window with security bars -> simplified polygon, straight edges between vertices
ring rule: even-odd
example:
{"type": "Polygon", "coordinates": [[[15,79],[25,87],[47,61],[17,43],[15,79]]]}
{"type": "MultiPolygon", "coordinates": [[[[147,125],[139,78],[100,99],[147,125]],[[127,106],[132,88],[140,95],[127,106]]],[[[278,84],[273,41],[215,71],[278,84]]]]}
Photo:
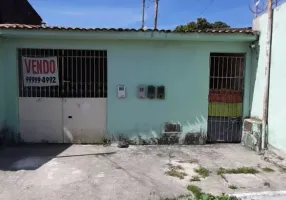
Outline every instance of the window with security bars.
{"type": "Polygon", "coordinates": [[[36,97],[59,98],[107,98],[107,51],[103,50],[72,50],[50,49],[32,49],[27,48],[23,49],[18,49],[19,77],[19,97],[36,97]],[[47,57],[57,57],[59,84],[58,86],[24,86],[23,82],[22,57],[36,57],[40,58],[47,57]]]}
{"type": "Polygon", "coordinates": [[[209,86],[210,90],[227,90],[238,91],[242,92],[243,90],[244,68],[244,54],[219,53],[212,53],[210,56],[210,79],[209,86]]]}

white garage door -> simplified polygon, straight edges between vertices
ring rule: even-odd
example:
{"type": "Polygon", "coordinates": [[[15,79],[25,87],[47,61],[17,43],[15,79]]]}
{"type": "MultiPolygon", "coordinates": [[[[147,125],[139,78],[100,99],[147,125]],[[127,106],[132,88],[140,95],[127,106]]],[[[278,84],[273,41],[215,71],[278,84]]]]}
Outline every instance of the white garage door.
{"type": "MultiPolygon", "coordinates": [[[[41,143],[98,143],[104,135],[106,130],[107,82],[107,52],[95,50],[68,50],[46,49],[19,49],[19,107],[20,129],[20,134],[22,142],[41,143]],[[58,70],[58,76],[59,84],[55,86],[44,86],[38,83],[42,79],[34,78],[28,81],[34,81],[33,86],[28,86],[24,83],[24,79],[26,79],[23,67],[27,64],[22,61],[22,57],[35,58],[43,58],[56,57],[58,70]]],[[[42,73],[40,63],[35,62],[34,70],[38,70],[38,74],[42,73]]]]}

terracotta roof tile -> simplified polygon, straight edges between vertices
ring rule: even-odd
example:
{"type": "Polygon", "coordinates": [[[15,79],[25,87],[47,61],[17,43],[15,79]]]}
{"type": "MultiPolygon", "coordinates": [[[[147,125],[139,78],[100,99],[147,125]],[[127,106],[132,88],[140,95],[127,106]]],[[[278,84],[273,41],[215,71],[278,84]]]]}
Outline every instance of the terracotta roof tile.
{"type": "Polygon", "coordinates": [[[14,29],[35,30],[68,30],[89,31],[104,31],[113,32],[111,31],[118,32],[151,32],[155,31],[157,32],[172,33],[170,32],[179,33],[222,33],[220,34],[227,33],[248,34],[252,34],[255,32],[250,28],[236,28],[216,29],[199,30],[195,31],[185,31],[187,32],[182,31],[168,30],[163,29],[159,30],[155,29],[136,29],[130,28],[132,29],[116,28],[89,28],[69,27],[55,26],[37,25],[17,24],[0,24],[0,29],[14,29]]]}

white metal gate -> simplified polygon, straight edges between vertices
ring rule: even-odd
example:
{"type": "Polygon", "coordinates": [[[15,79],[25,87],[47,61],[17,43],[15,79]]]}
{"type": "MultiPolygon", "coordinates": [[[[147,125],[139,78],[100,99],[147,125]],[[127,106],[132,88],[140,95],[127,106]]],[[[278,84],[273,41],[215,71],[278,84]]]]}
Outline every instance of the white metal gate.
{"type": "Polygon", "coordinates": [[[106,127],[107,73],[107,52],[103,50],[72,50],[50,49],[19,49],[19,108],[20,130],[21,139],[25,142],[29,142],[40,143],[44,142],[55,143],[95,143],[99,142],[105,133],[106,127]],[[30,57],[49,57],[56,56],[57,58],[59,77],[59,86],[47,86],[43,87],[31,86],[24,86],[23,81],[21,56],[30,57]]]}
{"type": "Polygon", "coordinates": [[[244,69],[245,63],[244,58],[244,54],[216,53],[212,53],[210,56],[210,71],[209,94],[208,117],[208,142],[240,142],[242,133],[242,118],[243,102],[244,80],[244,69]]]}

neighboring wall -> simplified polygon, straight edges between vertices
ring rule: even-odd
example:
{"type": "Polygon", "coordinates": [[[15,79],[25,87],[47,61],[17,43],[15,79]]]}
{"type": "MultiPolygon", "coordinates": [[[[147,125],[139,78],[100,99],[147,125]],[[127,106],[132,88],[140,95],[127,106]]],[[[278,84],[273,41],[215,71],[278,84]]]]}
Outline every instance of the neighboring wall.
{"type": "MultiPolygon", "coordinates": [[[[2,62],[3,60],[3,54],[2,41],[0,37],[0,134],[1,132],[5,126],[5,102],[4,85],[4,67],[2,62]]],[[[1,137],[0,135],[0,139],[1,141],[1,137]]]]}
{"type": "Polygon", "coordinates": [[[27,0],[0,0],[0,23],[8,23],[23,24],[27,24],[40,25],[42,21],[41,17],[39,15],[30,4],[27,0]]]}
{"type": "Polygon", "coordinates": [[[209,56],[210,52],[216,52],[247,53],[246,66],[246,74],[244,108],[244,116],[249,115],[249,91],[251,59],[249,43],[237,42],[191,42],[169,41],[127,41],[65,40],[42,40],[38,39],[30,40],[20,40],[15,39],[5,41],[4,46],[5,50],[3,59],[5,67],[7,109],[7,120],[8,126],[12,128],[15,133],[19,132],[18,115],[18,92],[17,61],[16,48],[33,48],[74,49],[106,49],[108,52],[108,91],[107,130],[109,134],[125,134],[131,137],[140,134],[143,138],[148,137],[157,136],[160,132],[164,123],[168,121],[180,122],[183,126],[184,133],[191,132],[206,132],[208,111],[209,56]],[[137,85],[142,84],[166,85],[166,100],[141,100],[137,98],[137,85]],[[127,98],[118,100],[116,91],[118,83],[126,86],[127,90],[127,98]]]}
{"type": "MultiPolygon", "coordinates": [[[[286,53],[286,39],[285,41],[286,25],[285,21],[286,15],[286,2],[280,6],[274,9],[274,16],[272,42],[272,51],[271,64],[270,77],[269,100],[268,132],[268,138],[269,144],[275,147],[286,150],[286,128],[285,124],[286,114],[285,104],[286,96],[286,89],[285,91],[286,83],[286,53]]],[[[264,14],[258,18],[254,22],[254,28],[261,32],[259,43],[260,47],[258,63],[257,70],[253,73],[257,76],[253,76],[254,89],[251,114],[254,117],[262,118],[263,104],[264,80],[265,65],[266,49],[267,19],[268,15],[264,14]]]]}

